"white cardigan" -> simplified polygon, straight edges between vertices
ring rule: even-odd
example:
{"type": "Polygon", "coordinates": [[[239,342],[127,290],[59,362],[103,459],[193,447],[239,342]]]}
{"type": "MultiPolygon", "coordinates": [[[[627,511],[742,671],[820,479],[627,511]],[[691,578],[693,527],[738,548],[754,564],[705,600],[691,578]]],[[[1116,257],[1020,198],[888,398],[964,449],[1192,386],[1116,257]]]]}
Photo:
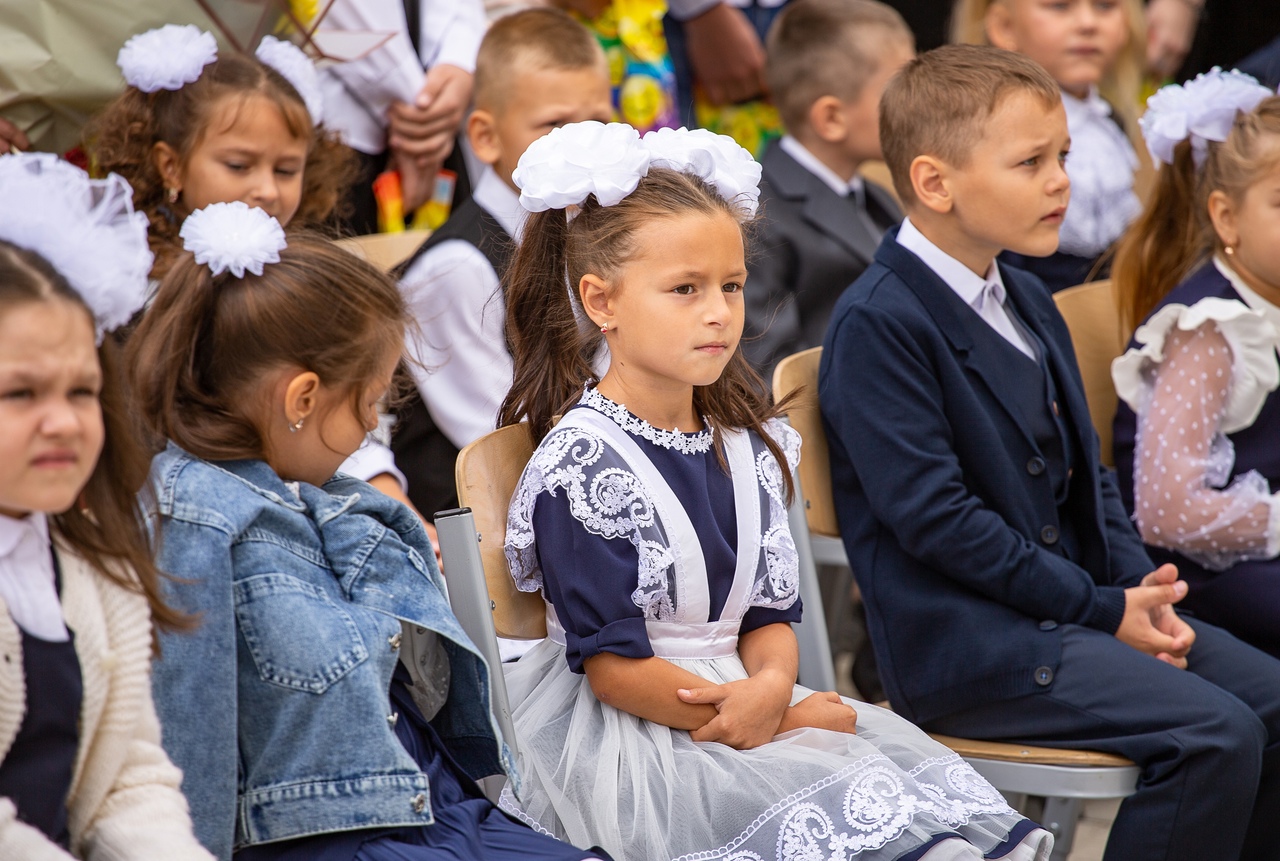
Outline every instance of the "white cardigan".
{"type": "MultiPolygon", "coordinates": [[[[181,774],[160,747],[160,730],[151,696],[150,671],[152,640],[149,609],[144,596],[127,590],[98,573],[65,546],[58,546],[65,623],[74,633],[83,682],[79,748],[67,803],[71,856],[37,830],[16,819],[16,808],[8,798],[0,798],[0,861],[67,861],[73,857],[101,861],[196,861],[211,861],[212,857],[194,838],[186,801],[180,790],[181,774]]],[[[0,600],[0,762],[6,756],[20,728],[26,708],[26,691],[19,629],[0,600]]]]}

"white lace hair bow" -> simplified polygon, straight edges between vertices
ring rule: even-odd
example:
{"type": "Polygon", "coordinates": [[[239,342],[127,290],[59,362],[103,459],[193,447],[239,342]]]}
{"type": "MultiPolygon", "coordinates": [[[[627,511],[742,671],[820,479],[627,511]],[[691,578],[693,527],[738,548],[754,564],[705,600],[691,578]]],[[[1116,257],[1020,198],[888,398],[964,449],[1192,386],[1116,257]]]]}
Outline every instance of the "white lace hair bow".
{"type": "Polygon", "coordinates": [[[49,153],[0,155],[0,238],[40,255],[61,274],[93,313],[99,344],[104,333],[127,323],[145,303],[153,257],[147,242],[148,219],[144,213],[133,211],[131,184],[115,173],[100,180],[92,179],[83,170],[49,153]]]}
{"type": "Polygon", "coordinates": [[[1223,72],[1218,66],[1184,84],[1173,84],[1163,87],[1148,99],[1146,112],[1140,120],[1141,129],[1153,159],[1164,164],[1172,164],[1175,146],[1190,137],[1196,166],[1200,166],[1205,158],[1208,141],[1223,142],[1228,137],[1238,112],[1251,112],[1261,101],[1275,93],[1250,76],[1235,70],[1223,72]]]}
{"type": "Polygon", "coordinates": [[[277,72],[291,84],[302,98],[314,126],[323,122],[323,102],[318,75],[312,61],[302,50],[292,43],[266,34],[255,52],[257,59],[277,72]]]}
{"type": "Polygon", "coordinates": [[[627,124],[590,121],[561,126],[533,143],[520,158],[512,179],[521,190],[520,203],[531,212],[565,208],[571,218],[592,193],[601,206],[614,206],[631,193],[653,166],[693,173],[712,185],[721,196],[753,215],[757,208],[761,170],[749,153],[730,138],[703,130],[669,129],[648,133],[642,140],[637,131],[627,124]]]}
{"type": "Polygon", "coordinates": [[[145,93],[152,93],[162,90],[176,90],[199,79],[205,66],[217,59],[217,44],[213,35],[193,25],[174,25],[170,24],[134,36],[127,40],[118,53],[117,62],[127,84],[145,93]]]}
{"type": "Polygon", "coordinates": [[[280,262],[280,253],[287,245],[284,231],[276,219],[258,207],[251,207],[241,201],[214,203],[191,213],[183,223],[180,233],[185,249],[194,253],[196,262],[208,266],[214,276],[230,270],[236,278],[243,278],[246,271],[261,276],[265,264],[280,262]]]}

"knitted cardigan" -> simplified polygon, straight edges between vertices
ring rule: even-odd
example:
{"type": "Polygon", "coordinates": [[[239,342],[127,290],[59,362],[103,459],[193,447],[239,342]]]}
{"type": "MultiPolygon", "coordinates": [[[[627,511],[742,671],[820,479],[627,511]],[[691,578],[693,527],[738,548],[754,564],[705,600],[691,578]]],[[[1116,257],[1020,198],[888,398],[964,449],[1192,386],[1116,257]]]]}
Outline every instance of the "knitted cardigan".
{"type": "MultiPolygon", "coordinates": [[[[211,861],[212,857],[194,838],[186,801],[180,791],[181,773],[164,754],[150,687],[152,640],[149,609],[145,598],[104,577],[55,539],[62,578],[61,596],[65,622],[74,635],[83,681],[79,747],[67,802],[71,856],[36,829],[17,820],[15,806],[8,798],[0,798],[0,861],[67,861],[73,857],[101,861],[211,861]]],[[[0,761],[7,754],[19,730],[27,706],[20,631],[0,599],[0,761]]]]}

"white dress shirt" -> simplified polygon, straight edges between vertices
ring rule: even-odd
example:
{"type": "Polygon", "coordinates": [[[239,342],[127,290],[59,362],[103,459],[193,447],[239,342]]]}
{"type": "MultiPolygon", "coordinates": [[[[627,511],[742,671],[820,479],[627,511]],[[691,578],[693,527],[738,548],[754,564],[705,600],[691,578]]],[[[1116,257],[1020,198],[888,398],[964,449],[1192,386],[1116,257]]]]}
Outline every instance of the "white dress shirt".
{"type": "Polygon", "coordinates": [[[329,31],[367,31],[395,33],[389,41],[359,59],[330,65],[319,70],[327,127],[337,131],[345,144],[370,155],[385,150],[387,111],[393,101],[412,103],[424,82],[425,70],[439,64],[450,64],[474,73],[476,55],[487,24],[482,0],[421,0],[420,53],[414,53],[401,0],[333,0],[320,26],[320,36],[329,31]]]}
{"type": "MultiPolygon", "coordinates": [[[[435,425],[459,449],[495,429],[498,411],[513,381],[513,363],[505,343],[505,304],[497,274],[479,249],[465,240],[447,240],[420,257],[405,274],[400,286],[420,331],[409,335],[409,349],[418,364],[411,368],[421,394],[435,425]]],[[[514,238],[519,239],[525,215],[516,193],[491,169],[485,168],[474,188],[473,197],[514,238]]]]}
{"type": "Polygon", "coordinates": [[[29,634],[47,641],[66,642],[69,638],[57,589],[47,519],[45,514],[36,512],[19,519],[0,515],[0,595],[17,625],[29,634]]]}
{"type": "Polygon", "coordinates": [[[779,142],[779,146],[799,164],[827,185],[838,195],[844,197],[853,195],[859,204],[865,206],[864,180],[856,174],[849,180],[843,179],[794,137],[790,135],[784,135],[779,142]]]}
{"type": "Polygon", "coordinates": [[[953,291],[1003,338],[1033,360],[1038,360],[1036,353],[1019,330],[1005,306],[1007,294],[997,263],[993,260],[985,277],[980,277],[965,265],[939,248],[916,229],[908,217],[904,219],[897,235],[897,243],[915,254],[949,286],[953,291]]]}

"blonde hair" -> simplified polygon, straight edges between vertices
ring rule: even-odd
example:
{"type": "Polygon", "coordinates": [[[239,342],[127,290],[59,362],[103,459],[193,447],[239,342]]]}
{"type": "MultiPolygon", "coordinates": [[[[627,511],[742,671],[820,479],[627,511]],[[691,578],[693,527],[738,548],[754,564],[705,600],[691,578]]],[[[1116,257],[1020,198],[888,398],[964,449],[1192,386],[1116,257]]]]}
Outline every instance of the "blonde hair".
{"type": "Polygon", "coordinates": [[[486,32],[477,54],[474,89],[476,107],[486,110],[499,110],[505,101],[513,76],[532,69],[574,70],[607,67],[605,55],[594,35],[565,12],[549,8],[533,8],[500,18],[486,32]]]}
{"type": "MultiPolygon", "coordinates": [[[[1099,92],[1113,106],[1136,144],[1137,124],[1143,102],[1142,91],[1145,66],[1146,22],[1143,0],[1120,0],[1129,30],[1129,40],[1117,57],[1114,65],[1099,84],[1099,92]]],[[[955,0],[951,19],[951,41],[956,44],[989,44],[985,23],[988,9],[997,2],[1009,3],[1013,0],[955,0]]]]}
{"type": "Polygon", "coordinates": [[[900,14],[892,8],[876,0],[796,0],[783,8],[768,33],[765,71],[769,87],[785,127],[792,132],[806,127],[810,108],[820,98],[830,95],[847,102],[858,98],[867,82],[880,68],[886,45],[897,43],[914,48],[914,37],[900,14]]]}
{"type": "Polygon", "coordinates": [[[1251,113],[1238,113],[1226,141],[1209,143],[1203,166],[1197,169],[1190,141],[1184,141],[1175,148],[1173,164],[1160,166],[1154,189],[1143,211],[1120,241],[1111,274],[1126,331],[1131,331],[1194,269],[1210,255],[1224,250],[1208,214],[1208,198],[1215,190],[1224,193],[1234,204],[1240,204],[1251,185],[1280,165],[1280,97],[1265,98],[1251,113]]]}
{"type": "Polygon", "coordinates": [[[905,65],[889,84],[880,103],[880,136],[883,153],[899,197],[908,208],[916,198],[910,176],[910,164],[920,155],[932,155],[959,169],[966,165],[974,146],[981,140],[987,120],[1010,91],[1025,92],[1040,99],[1046,107],[1061,105],[1060,89],[1041,66],[1022,55],[989,46],[951,45],[926,52],[905,65]]]}

